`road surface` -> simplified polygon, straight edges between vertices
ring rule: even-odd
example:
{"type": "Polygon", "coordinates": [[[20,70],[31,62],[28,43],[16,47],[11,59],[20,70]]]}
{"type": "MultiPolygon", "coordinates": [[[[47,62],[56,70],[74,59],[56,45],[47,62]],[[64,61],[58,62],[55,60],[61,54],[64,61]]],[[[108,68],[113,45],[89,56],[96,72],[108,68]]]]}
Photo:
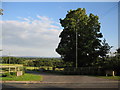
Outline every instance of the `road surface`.
{"type": "Polygon", "coordinates": [[[5,83],[2,84],[2,88],[63,88],[61,89],[65,88],[63,89],[72,88],[70,89],[74,88],[72,89],[77,88],[102,88],[100,89],[105,88],[111,90],[113,87],[114,89],[112,90],[115,90],[115,88],[119,88],[119,81],[112,80],[99,78],[97,77],[90,76],[76,75],[60,75],[54,74],[44,73],[32,72],[28,72],[30,73],[39,74],[37,75],[42,75],[43,77],[43,81],[42,83],[32,84],[27,83],[29,84],[22,83],[20,84],[21,83],[17,84],[5,83]]]}

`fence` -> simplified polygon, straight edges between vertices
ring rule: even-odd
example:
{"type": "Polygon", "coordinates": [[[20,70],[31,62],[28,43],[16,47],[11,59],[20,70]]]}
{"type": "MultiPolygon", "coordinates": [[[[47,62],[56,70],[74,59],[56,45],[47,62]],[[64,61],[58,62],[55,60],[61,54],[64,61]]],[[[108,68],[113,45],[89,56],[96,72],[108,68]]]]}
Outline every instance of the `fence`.
{"type": "Polygon", "coordinates": [[[17,73],[20,75],[22,74],[19,74],[21,72],[23,71],[23,65],[15,64],[1,64],[0,67],[0,72],[2,75],[2,73],[15,72],[17,73]]]}
{"type": "Polygon", "coordinates": [[[69,68],[65,68],[63,73],[66,74],[72,74],[85,75],[105,75],[105,70],[101,69],[103,68],[93,67],[77,67],[79,68],[71,67],[67,67],[69,68]]]}

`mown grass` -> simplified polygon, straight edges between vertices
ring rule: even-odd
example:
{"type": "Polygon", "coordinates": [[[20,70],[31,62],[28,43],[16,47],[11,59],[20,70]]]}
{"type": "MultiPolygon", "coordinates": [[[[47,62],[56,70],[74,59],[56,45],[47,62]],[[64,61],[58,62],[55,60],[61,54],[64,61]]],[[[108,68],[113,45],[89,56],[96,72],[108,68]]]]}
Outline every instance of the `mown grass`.
{"type": "Polygon", "coordinates": [[[7,81],[42,81],[43,80],[42,76],[38,75],[31,74],[25,73],[24,75],[20,76],[14,76],[4,77],[0,77],[0,80],[7,81]]]}

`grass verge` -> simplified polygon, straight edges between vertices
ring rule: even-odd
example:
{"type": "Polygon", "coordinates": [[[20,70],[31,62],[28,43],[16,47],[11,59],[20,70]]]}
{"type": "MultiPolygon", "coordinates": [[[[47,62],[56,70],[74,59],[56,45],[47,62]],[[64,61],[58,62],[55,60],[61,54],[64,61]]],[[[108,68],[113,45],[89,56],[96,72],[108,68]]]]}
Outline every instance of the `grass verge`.
{"type": "Polygon", "coordinates": [[[0,77],[0,80],[7,81],[42,81],[43,78],[41,77],[43,76],[31,74],[25,73],[24,75],[20,76],[14,76],[10,77],[12,76],[8,77],[0,77]]]}

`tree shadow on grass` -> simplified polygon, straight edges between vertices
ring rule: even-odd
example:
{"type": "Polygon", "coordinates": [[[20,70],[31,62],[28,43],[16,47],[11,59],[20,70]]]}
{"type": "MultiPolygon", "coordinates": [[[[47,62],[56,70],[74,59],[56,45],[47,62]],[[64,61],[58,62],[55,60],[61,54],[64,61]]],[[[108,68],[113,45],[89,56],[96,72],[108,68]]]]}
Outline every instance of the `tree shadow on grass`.
{"type": "Polygon", "coordinates": [[[68,74],[63,71],[55,71],[49,70],[51,71],[47,70],[49,71],[45,70],[47,71],[26,71],[26,73],[34,74],[41,75],[56,75],[63,76],[61,75],[68,76],[85,76],[81,74],[74,74],[76,73],[70,74],[68,74]]]}
{"type": "Polygon", "coordinates": [[[43,75],[65,75],[61,72],[53,71],[26,71],[26,73],[34,74],[43,75]]]}

